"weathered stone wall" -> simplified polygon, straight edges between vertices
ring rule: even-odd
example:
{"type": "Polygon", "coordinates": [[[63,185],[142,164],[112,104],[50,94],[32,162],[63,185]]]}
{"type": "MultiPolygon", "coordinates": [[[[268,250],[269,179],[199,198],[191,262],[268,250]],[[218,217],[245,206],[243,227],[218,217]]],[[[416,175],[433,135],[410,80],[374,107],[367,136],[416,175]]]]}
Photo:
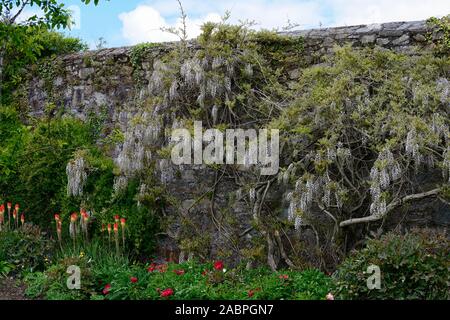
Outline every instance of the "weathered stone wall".
{"type": "MultiPolygon", "coordinates": [[[[148,86],[151,75],[154,60],[173,48],[174,44],[162,44],[147,48],[138,65],[133,64],[133,47],[107,49],[63,56],[51,61],[49,65],[38,70],[29,82],[29,94],[26,98],[30,115],[39,117],[44,114],[48,102],[56,104],[56,111],[62,111],[85,120],[90,113],[100,114],[105,111],[109,130],[119,129],[125,131],[132,114],[145,104],[149,96],[148,86]]],[[[202,195],[214,185],[216,172],[204,166],[195,166],[172,168],[159,169],[171,171],[166,186],[169,193],[178,199],[180,205],[178,209],[168,208],[167,214],[179,209],[185,218],[195,222],[197,227],[192,230],[192,238],[210,235],[205,253],[212,256],[224,250],[229,250],[232,254],[249,246],[253,236],[250,225],[252,214],[243,203],[237,202],[234,207],[228,207],[227,197],[234,191],[232,182],[224,178],[215,190],[216,200],[213,204],[202,195]],[[216,221],[223,219],[226,210],[233,218],[224,229],[217,228],[216,221]]],[[[304,37],[305,55],[309,64],[320,62],[320,57],[332,50],[333,46],[347,43],[355,47],[366,46],[378,46],[403,52],[414,52],[415,46],[427,46],[426,37],[430,31],[424,21],[417,22],[401,22],[299,31],[288,33],[289,35],[304,37]]],[[[450,207],[436,199],[435,203],[426,205],[427,216],[423,217],[423,210],[417,210],[417,219],[425,219],[426,224],[448,226],[450,221],[450,207]]],[[[182,220],[177,220],[166,230],[168,236],[162,237],[160,243],[161,251],[171,255],[176,249],[176,241],[180,236],[182,220]]],[[[281,193],[267,196],[269,201],[281,203],[281,193]]],[[[299,75],[299,70],[291,70],[290,77],[294,81],[299,75]]],[[[306,241],[314,242],[314,235],[305,232],[306,241]]],[[[424,203],[419,203],[418,208],[424,207],[424,203]]],[[[117,149],[111,156],[117,156],[117,149]]]]}
{"type": "MultiPolygon", "coordinates": [[[[54,61],[52,67],[56,67],[62,72],[53,79],[47,79],[52,82],[52,91],[56,95],[67,111],[81,118],[86,117],[87,113],[97,110],[101,106],[107,106],[110,112],[111,121],[116,122],[123,106],[144,95],[145,87],[151,75],[153,60],[172,48],[173,44],[161,44],[149,49],[140,67],[143,74],[144,83],[137,83],[133,75],[136,66],[131,65],[131,57],[132,47],[115,48],[63,56],[54,61]]],[[[424,20],[415,22],[402,22],[319,29],[290,32],[285,34],[304,38],[305,55],[307,60],[312,63],[331,50],[336,45],[350,44],[355,47],[372,46],[378,46],[404,52],[411,52],[415,46],[426,46],[426,38],[430,30],[424,20]]],[[[38,116],[42,114],[49,99],[47,91],[48,84],[39,72],[31,82],[29,100],[31,115],[38,116]]],[[[297,73],[293,70],[294,79],[297,73]]]]}

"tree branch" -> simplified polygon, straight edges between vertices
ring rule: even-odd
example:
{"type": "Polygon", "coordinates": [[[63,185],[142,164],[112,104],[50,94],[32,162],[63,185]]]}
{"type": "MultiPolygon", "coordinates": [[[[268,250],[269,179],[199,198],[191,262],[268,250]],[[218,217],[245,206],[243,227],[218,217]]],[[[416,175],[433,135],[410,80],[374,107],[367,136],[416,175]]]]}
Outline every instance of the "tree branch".
{"type": "Polygon", "coordinates": [[[355,224],[362,223],[366,223],[379,220],[385,216],[391,211],[397,207],[408,201],[417,200],[437,195],[442,189],[438,188],[430,191],[416,194],[409,195],[397,200],[390,203],[387,207],[386,212],[382,215],[372,215],[365,217],[359,218],[355,218],[343,221],[340,223],[340,227],[344,227],[355,224]]]}

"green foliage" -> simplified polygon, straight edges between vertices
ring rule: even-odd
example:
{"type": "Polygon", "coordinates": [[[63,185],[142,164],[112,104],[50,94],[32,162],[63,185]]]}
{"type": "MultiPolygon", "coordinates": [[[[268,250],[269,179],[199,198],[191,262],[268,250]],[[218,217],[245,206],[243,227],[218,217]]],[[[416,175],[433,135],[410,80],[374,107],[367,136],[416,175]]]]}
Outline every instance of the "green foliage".
{"type": "Polygon", "coordinates": [[[6,261],[0,260],[0,278],[3,277],[7,276],[10,272],[14,270],[14,265],[6,261]]]}
{"type": "Polygon", "coordinates": [[[290,299],[324,299],[329,290],[331,283],[331,279],[315,269],[302,272],[296,272],[274,273],[267,269],[246,270],[241,268],[223,271],[214,269],[211,264],[201,264],[194,262],[189,262],[182,264],[172,264],[155,266],[153,263],[146,268],[135,266],[114,275],[109,283],[111,287],[110,291],[106,298],[113,300],[135,299],[139,300],[148,299],[197,299],[204,300],[225,299],[223,300],[236,299],[242,300],[251,299],[265,299],[269,300],[290,299]],[[161,296],[162,291],[169,288],[174,291],[174,295],[167,298],[161,296]],[[133,277],[137,278],[136,284],[129,281],[133,277]]]}
{"type": "Polygon", "coordinates": [[[405,235],[390,233],[383,236],[378,240],[371,240],[367,242],[367,247],[354,253],[344,261],[338,270],[336,277],[336,295],[342,299],[419,299],[446,300],[450,298],[449,293],[450,275],[449,271],[450,265],[450,242],[445,234],[433,232],[428,230],[415,230],[405,235]],[[381,274],[381,290],[374,289],[369,290],[366,283],[368,276],[365,272],[370,265],[380,266],[381,274]]]}
{"type": "Polygon", "coordinates": [[[429,25],[433,28],[433,32],[428,35],[429,42],[433,44],[435,50],[438,55],[447,56],[450,52],[450,15],[440,18],[433,17],[427,20],[428,25],[429,25]]]}
{"type": "Polygon", "coordinates": [[[25,272],[32,272],[45,270],[45,269],[52,260],[54,247],[52,242],[42,237],[39,228],[27,224],[19,230],[5,231],[0,232],[0,260],[2,263],[5,271],[13,271],[19,275],[25,272]],[[10,268],[11,264],[15,268],[10,268]]]}
{"type": "Polygon", "coordinates": [[[22,125],[17,114],[12,108],[5,108],[0,111],[0,125],[3,139],[0,143],[0,184],[2,192],[8,192],[1,197],[21,204],[24,209],[33,213],[32,221],[48,228],[55,212],[67,213],[79,210],[80,200],[68,197],[66,189],[67,185],[66,166],[76,152],[84,151],[90,164],[92,173],[87,182],[87,190],[91,193],[91,197],[85,201],[92,206],[92,210],[101,210],[107,203],[111,196],[113,176],[112,177],[113,165],[112,160],[103,156],[102,152],[95,146],[96,132],[90,127],[90,123],[66,117],[62,118],[47,119],[38,123],[35,128],[22,125]]]}

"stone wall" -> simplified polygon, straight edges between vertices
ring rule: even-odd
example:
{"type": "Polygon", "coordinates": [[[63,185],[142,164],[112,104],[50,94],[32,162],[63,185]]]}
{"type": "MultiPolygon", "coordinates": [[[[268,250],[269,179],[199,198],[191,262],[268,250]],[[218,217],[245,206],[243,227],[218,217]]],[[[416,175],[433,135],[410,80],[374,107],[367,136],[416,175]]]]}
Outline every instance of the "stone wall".
{"type": "MultiPolygon", "coordinates": [[[[38,70],[29,82],[29,95],[25,97],[31,116],[43,116],[47,102],[56,104],[56,110],[85,119],[92,113],[105,113],[109,130],[119,129],[125,131],[132,114],[145,104],[148,97],[148,84],[152,73],[153,61],[173,48],[174,44],[162,44],[146,48],[139,65],[133,65],[133,48],[129,47],[106,49],[62,56],[38,70]]],[[[201,228],[192,231],[192,237],[197,237],[215,234],[209,241],[207,251],[209,255],[213,256],[225,248],[234,252],[248,247],[252,239],[251,224],[251,214],[245,206],[238,203],[233,207],[227,207],[227,196],[232,191],[232,182],[225,179],[217,187],[214,205],[207,198],[201,199],[203,193],[211,188],[215,180],[215,171],[203,166],[180,167],[177,174],[171,175],[166,184],[168,192],[176,197],[185,218],[196,222],[201,228]],[[222,209],[230,211],[234,219],[232,226],[224,230],[217,230],[214,220],[221,219],[220,213],[222,209]],[[211,205],[215,206],[218,217],[211,216],[211,205]],[[190,210],[195,203],[195,210],[190,210]]],[[[414,46],[426,46],[426,37],[430,31],[424,21],[416,22],[401,22],[310,30],[291,32],[287,35],[304,38],[306,60],[310,63],[318,62],[321,56],[331,51],[333,46],[347,43],[355,47],[368,46],[378,46],[403,52],[414,52],[414,46]]],[[[178,220],[166,229],[167,236],[161,238],[160,243],[161,252],[166,255],[179,255],[176,242],[182,229],[179,227],[182,222],[178,220]]],[[[450,207],[437,201],[435,205],[436,211],[430,214],[428,224],[448,225],[450,221],[450,207]]],[[[268,201],[276,201],[280,199],[280,194],[269,195],[268,201]]],[[[292,70],[290,79],[298,78],[298,70],[292,70]]],[[[167,215],[175,208],[168,208],[167,215]]],[[[117,156],[117,149],[111,156],[117,156]]]]}

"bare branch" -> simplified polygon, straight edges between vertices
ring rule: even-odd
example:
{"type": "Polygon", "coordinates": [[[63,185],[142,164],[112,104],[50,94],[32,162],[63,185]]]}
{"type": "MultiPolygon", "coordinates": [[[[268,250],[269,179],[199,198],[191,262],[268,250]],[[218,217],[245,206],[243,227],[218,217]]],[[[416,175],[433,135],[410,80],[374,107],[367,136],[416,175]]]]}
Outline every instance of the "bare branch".
{"type": "Polygon", "coordinates": [[[362,223],[366,223],[380,220],[385,216],[391,211],[402,204],[413,200],[417,200],[433,196],[437,196],[442,189],[438,188],[425,192],[406,196],[401,199],[391,202],[388,206],[385,214],[381,215],[372,215],[365,217],[346,220],[340,223],[340,227],[344,227],[355,224],[362,223]]]}

